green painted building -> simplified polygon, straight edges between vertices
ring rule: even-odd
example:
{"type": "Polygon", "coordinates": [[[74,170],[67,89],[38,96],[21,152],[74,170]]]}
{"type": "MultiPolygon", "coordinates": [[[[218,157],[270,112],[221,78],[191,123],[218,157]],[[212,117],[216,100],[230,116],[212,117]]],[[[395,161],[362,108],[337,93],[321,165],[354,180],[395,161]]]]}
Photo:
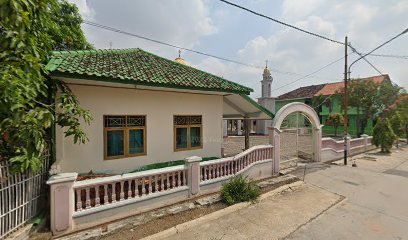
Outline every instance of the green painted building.
{"type": "MultiPolygon", "coordinates": [[[[301,102],[313,107],[313,99],[321,95],[331,100],[317,106],[316,108],[321,122],[324,125],[323,130],[324,135],[335,135],[335,128],[328,119],[329,115],[338,112],[343,114],[342,108],[343,100],[337,93],[344,86],[344,82],[337,82],[335,83],[321,84],[302,87],[281,95],[276,99],[275,106],[277,111],[285,105],[294,102],[301,102]]],[[[353,136],[357,135],[357,129],[358,114],[356,108],[352,107],[348,107],[349,133],[353,136]]],[[[357,81],[373,81],[376,83],[381,83],[385,81],[390,81],[389,75],[382,75],[380,76],[376,76],[360,79],[357,81]]],[[[367,124],[366,128],[364,129],[364,133],[371,135],[372,129],[374,125],[374,121],[370,119],[367,124]]],[[[285,120],[288,125],[293,126],[296,121],[296,116],[292,115],[287,117],[285,120]]],[[[339,126],[337,130],[337,135],[341,136],[343,132],[343,126],[339,126]]],[[[301,127],[308,123],[302,121],[298,124],[301,127]]]]}

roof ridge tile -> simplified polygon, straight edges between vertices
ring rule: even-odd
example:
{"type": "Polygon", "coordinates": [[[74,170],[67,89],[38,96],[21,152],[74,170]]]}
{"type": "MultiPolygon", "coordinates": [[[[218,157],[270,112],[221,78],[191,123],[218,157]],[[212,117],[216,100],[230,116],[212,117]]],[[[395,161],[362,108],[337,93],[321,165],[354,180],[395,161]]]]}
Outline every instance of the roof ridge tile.
{"type": "Polygon", "coordinates": [[[139,48],[131,48],[127,49],[104,49],[90,50],[68,51],[58,51],[52,52],[51,58],[47,66],[52,75],[56,76],[62,73],[71,73],[70,77],[84,78],[96,76],[106,81],[115,81],[122,82],[126,81],[130,84],[168,86],[179,87],[204,90],[241,93],[248,94],[253,90],[240,84],[225,79],[215,75],[190,66],[183,65],[139,48]]]}

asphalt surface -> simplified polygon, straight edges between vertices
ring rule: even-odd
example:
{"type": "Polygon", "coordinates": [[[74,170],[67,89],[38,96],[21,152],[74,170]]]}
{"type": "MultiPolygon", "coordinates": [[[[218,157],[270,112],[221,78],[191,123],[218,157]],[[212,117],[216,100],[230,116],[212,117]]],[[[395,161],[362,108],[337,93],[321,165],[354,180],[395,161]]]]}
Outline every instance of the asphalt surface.
{"type": "MultiPolygon", "coordinates": [[[[340,166],[332,166],[328,168],[319,164],[311,164],[306,166],[305,182],[347,197],[342,203],[323,213],[317,218],[289,235],[286,239],[371,239],[408,239],[408,147],[400,150],[396,150],[390,155],[377,154],[377,151],[357,156],[351,159],[350,163],[356,162],[357,168],[342,165],[342,161],[338,162],[340,166]]],[[[299,168],[294,174],[303,177],[303,171],[299,168]]]]}

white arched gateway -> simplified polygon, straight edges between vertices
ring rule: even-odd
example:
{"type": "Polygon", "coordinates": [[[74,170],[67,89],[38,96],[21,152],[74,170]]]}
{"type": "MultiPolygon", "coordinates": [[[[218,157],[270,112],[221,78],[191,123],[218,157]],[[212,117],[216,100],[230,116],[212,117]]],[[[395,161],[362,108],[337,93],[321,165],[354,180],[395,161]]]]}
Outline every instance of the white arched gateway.
{"type": "Polygon", "coordinates": [[[321,152],[322,126],[319,119],[317,114],[314,109],[307,105],[303,103],[298,102],[294,102],[286,105],[277,112],[273,120],[271,130],[270,138],[270,142],[274,147],[273,149],[274,165],[275,163],[274,170],[275,173],[279,172],[280,168],[280,143],[281,125],[284,119],[290,114],[296,112],[300,112],[304,114],[312,124],[313,132],[313,161],[321,161],[321,152]]]}

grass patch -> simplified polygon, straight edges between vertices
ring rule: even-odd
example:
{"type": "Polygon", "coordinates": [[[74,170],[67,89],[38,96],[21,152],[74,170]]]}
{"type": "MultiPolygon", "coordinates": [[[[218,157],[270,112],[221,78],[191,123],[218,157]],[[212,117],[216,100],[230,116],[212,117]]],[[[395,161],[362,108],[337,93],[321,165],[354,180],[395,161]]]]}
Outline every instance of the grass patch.
{"type": "MultiPolygon", "coordinates": [[[[183,165],[185,164],[185,160],[174,160],[176,161],[172,161],[160,163],[151,164],[143,166],[130,172],[131,173],[139,172],[148,170],[164,168],[169,167],[181,165],[183,165]]],[[[220,159],[217,157],[204,157],[201,162],[209,161],[211,160],[220,159]]]]}

